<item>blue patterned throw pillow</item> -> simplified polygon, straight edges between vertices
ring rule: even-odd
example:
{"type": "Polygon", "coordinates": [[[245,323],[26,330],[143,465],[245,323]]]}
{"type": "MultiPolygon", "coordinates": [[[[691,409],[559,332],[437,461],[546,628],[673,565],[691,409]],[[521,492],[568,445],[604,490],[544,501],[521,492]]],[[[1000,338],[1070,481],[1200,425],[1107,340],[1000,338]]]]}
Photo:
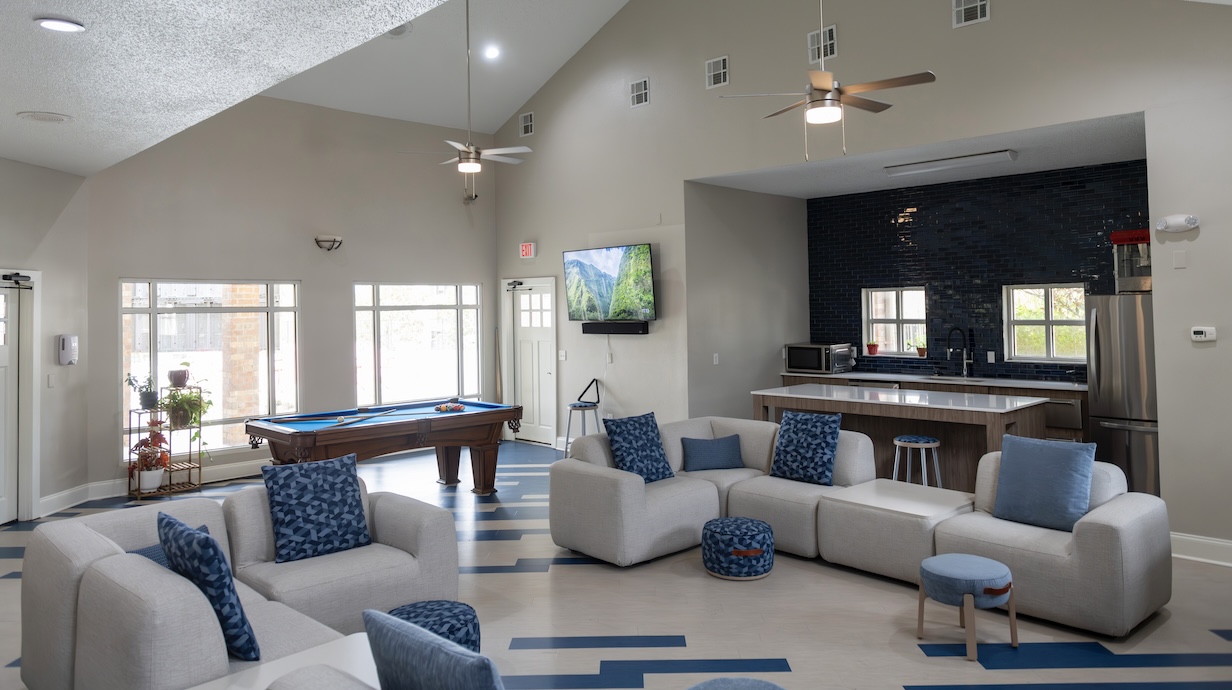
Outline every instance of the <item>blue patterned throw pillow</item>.
{"type": "Polygon", "coordinates": [[[740,446],[740,438],[738,434],[712,439],[682,438],[683,469],[687,472],[721,469],[731,469],[744,467],[740,446]]]}
{"type": "Polygon", "coordinates": [[[263,467],[262,472],[269,499],[275,540],[276,562],[287,562],[346,550],[371,544],[356,468],[356,454],[351,454],[335,459],[297,464],[263,467]]]}
{"type": "MultiPolygon", "coordinates": [[[[160,542],[149,546],[128,552],[148,558],[157,564],[165,568],[171,569],[166,553],[160,542]]],[[[198,531],[208,535],[209,531],[207,526],[203,524],[196,529],[198,531]]]]}
{"type": "Polygon", "coordinates": [[[207,598],[214,610],[221,627],[228,653],[237,659],[251,661],[260,660],[260,650],[252,629],[245,615],[233,581],[230,567],[218,542],[210,535],[193,529],[175,518],[159,511],[157,521],[160,544],[173,571],[193,582],[207,598]]]}
{"type": "Polygon", "coordinates": [[[819,414],[787,411],[783,414],[770,475],[787,479],[823,485],[831,485],[833,469],[837,448],[841,419],[841,414],[819,414]]]}
{"type": "Polygon", "coordinates": [[[666,458],[659,429],[653,411],[641,416],[616,419],[603,419],[617,469],[635,473],[643,477],[645,484],[673,477],[674,474],[666,458]]]}
{"type": "Polygon", "coordinates": [[[364,610],[363,615],[366,632],[382,690],[502,690],[503,686],[500,676],[491,660],[411,623],[375,610],[364,610]]]}

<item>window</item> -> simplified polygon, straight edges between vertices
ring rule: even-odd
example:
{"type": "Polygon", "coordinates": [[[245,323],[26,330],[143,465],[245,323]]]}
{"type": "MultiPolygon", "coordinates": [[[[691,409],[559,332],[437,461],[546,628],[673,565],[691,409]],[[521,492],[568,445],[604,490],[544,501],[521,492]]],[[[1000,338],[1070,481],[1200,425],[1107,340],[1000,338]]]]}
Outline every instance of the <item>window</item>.
{"type": "Polygon", "coordinates": [[[823,30],[813,31],[808,34],[808,52],[810,64],[820,63],[821,59],[835,57],[837,52],[836,33],[836,25],[830,25],[823,30]]]}
{"type": "Polygon", "coordinates": [[[357,400],[360,405],[386,404],[454,397],[477,397],[481,394],[479,339],[479,285],[435,285],[357,284],[355,288],[355,337],[357,400]]]}
{"type": "Polygon", "coordinates": [[[925,290],[919,287],[862,289],[864,308],[864,342],[876,342],[879,346],[879,354],[892,354],[909,353],[915,357],[917,343],[926,344],[925,290]]]}
{"type": "MultiPolygon", "coordinates": [[[[193,385],[201,385],[212,404],[203,419],[202,439],[209,450],[245,445],[249,442],[243,428],[246,418],[296,412],[298,408],[297,353],[297,285],[293,283],[121,281],[122,374],[132,374],[140,381],[151,375],[156,386],[166,386],[168,370],[189,368],[193,385]]],[[[188,430],[172,432],[172,449],[188,448],[188,430]]],[[[124,386],[123,409],[139,408],[138,394],[124,386]]]]}
{"type": "Polygon", "coordinates": [[[1005,287],[1006,339],[1007,359],[1085,361],[1086,356],[1084,287],[1080,284],[1059,284],[1055,285],[1022,285],[1005,287]]]}

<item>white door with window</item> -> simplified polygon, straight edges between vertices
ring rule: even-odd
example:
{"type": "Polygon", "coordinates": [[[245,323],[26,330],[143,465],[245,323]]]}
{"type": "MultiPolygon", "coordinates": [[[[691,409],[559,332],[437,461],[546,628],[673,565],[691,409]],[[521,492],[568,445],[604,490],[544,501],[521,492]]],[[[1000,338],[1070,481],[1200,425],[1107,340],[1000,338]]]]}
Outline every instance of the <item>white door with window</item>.
{"type": "Polygon", "coordinates": [[[17,296],[15,288],[0,289],[0,525],[17,519],[17,349],[17,296]]]}
{"type": "Polygon", "coordinates": [[[522,284],[511,289],[512,301],[512,346],[511,350],[512,398],[511,403],[522,405],[523,413],[520,431],[515,434],[514,439],[554,445],[555,441],[556,403],[556,376],[554,279],[522,279],[522,284]]]}

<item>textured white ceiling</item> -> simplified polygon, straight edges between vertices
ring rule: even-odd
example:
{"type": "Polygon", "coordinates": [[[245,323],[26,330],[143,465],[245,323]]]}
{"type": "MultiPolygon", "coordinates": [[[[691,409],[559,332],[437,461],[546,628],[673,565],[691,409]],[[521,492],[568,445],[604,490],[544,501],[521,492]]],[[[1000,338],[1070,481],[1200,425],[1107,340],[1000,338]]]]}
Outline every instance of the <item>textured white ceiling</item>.
{"type": "Polygon", "coordinates": [[[95,173],[288,78],[329,59],[441,4],[445,0],[336,0],[324,3],[305,0],[111,0],[86,4],[59,1],[9,0],[0,3],[0,157],[83,175],[95,173]],[[61,34],[40,29],[32,20],[42,15],[70,18],[87,25],[86,33],[61,34]],[[75,117],[69,124],[49,125],[17,119],[17,111],[53,111],[75,117]]]}

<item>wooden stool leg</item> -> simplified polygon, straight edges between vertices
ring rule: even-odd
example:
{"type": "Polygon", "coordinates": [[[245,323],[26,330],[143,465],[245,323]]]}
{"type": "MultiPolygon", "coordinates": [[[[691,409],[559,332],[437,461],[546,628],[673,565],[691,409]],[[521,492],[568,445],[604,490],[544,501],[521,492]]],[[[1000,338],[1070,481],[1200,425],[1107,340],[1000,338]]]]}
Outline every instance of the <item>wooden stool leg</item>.
{"type": "Polygon", "coordinates": [[[1012,648],[1016,648],[1019,646],[1018,639],[1018,634],[1016,622],[1016,611],[1013,587],[1011,582],[1011,586],[1008,603],[1008,609],[1012,648]]]}
{"type": "Polygon", "coordinates": [[[966,637],[967,659],[971,661],[977,661],[977,648],[975,627],[974,598],[972,594],[964,594],[964,600],[963,609],[967,618],[969,618],[969,623],[966,627],[967,632],[966,637]]]}
{"type": "Polygon", "coordinates": [[[918,606],[917,635],[917,639],[923,639],[924,605],[925,607],[926,594],[923,586],[921,582],[919,589],[918,606]]]}

